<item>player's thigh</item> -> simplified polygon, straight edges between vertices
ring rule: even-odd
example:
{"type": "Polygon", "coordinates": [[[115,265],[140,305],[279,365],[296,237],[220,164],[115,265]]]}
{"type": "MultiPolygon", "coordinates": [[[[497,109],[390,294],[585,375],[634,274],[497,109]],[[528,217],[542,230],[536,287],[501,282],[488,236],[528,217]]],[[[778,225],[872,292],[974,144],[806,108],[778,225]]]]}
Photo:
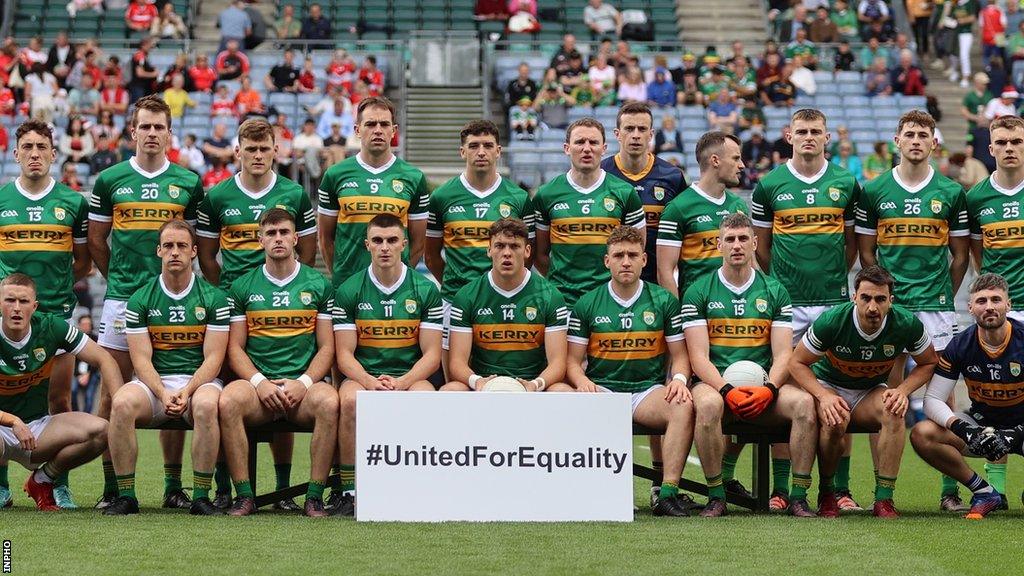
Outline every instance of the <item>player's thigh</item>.
{"type": "Polygon", "coordinates": [[[94,415],[81,412],[69,412],[51,416],[45,427],[37,436],[36,448],[32,453],[32,461],[36,463],[43,462],[51,458],[68,445],[79,444],[106,434],[107,426],[107,421],[94,415]]]}
{"type": "Polygon", "coordinates": [[[318,418],[338,418],[339,406],[338,393],[329,385],[323,382],[317,382],[310,387],[299,404],[288,411],[287,416],[289,421],[304,426],[312,426],[318,418]]]}
{"type": "Polygon", "coordinates": [[[111,412],[111,418],[118,417],[131,417],[137,426],[144,426],[152,424],[160,424],[168,419],[164,412],[165,406],[146,385],[138,380],[131,380],[114,393],[111,412]]]}
{"type": "Polygon", "coordinates": [[[338,389],[338,395],[342,412],[353,411],[355,407],[357,394],[360,391],[366,388],[359,383],[351,379],[344,379],[338,389]]]}
{"type": "Polygon", "coordinates": [[[915,425],[911,431],[911,440],[915,447],[922,448],[938,445],[947,445],[952,447],[965,456],[973,456],[968,450],[965,442],[945,427],[929,419],[925,419],[915,425]]]}
{"type": "Polygon", "coordinates": [[[692,422],[694,409],[693,402],[675,403],[665,401],[665,386],[655,386],[644,392],[642,398],[638,398],[633,411],[633,421],[646,427],[663,430],[672,422],[692,422]]]}
{"type": "Polygon", "coordinates": [[[215,425],[217,422],[217,416],[220,396],[223,390],[223,385],[218,381],[203,384],[193,392],[189,400],[189,406],[182,417],[193,426],[198,418],[201,421],[210,417],[215,425]]]}
{"type": "Polygon", "coordinates": [[[759,424],[772,425],[782,425],[791,423],[795,420],[809,416],[816,421],[816,409],[814,399],[811,395],[801,388],[794,385],[785,385],[780,388],[778,399],[754,421],[759,424]]]}
{"type": "Polygon", "coordinates": [[[421,380],[413,383],[407,390],[410,391],[422,391],[431,392],[435,391],[433,384],[426,380],[421,380]]]}
{"type": "Polygon", "coordinates": [[[452,381],[443,385],[440,389],[440,391],[451,392],[449,391],[463,392],[467,392],[472,390],[464,383],[456,381],[452,381]]]}
{"type": "MultiPolygon", "coordinates": [[[[866,429],[873,432],[881,429],[884,420],[889,420],[882,396],[888,387],[878,386],[866,392],[855,405],[851,406],[850,423],[855,426],[866,429]]],[[[902,420],[893,416],[892,419],[902,420]]]]}
{"type": "Polygon", "coordinates": [[[957,331],[956,313],[953,311],[921,311],[913,313],[922,323],[926,332],[931,338],[934,349],[938,352],[943,351],[957,331]]]}
{"type": "Polygon", "coordinates": [[[694,407],[698,418],[702,420],[721,420],[725,412],[725,406],[724,401],[720,393],[712,387],[702,382],[697,382],[691,388],[691,393],[693,397],[694,407]]]}
{"type": "Polygon", "coordinates": [[[274,412],[264,406],[260,401],[255,389],[248,380],[236,380],[226,386],[220,396],[218,409],[222,425],[227,417],[236,416],[241,418],[244,425],[253,426],[271,422],[282,417],[282,415],[274,412]]]}

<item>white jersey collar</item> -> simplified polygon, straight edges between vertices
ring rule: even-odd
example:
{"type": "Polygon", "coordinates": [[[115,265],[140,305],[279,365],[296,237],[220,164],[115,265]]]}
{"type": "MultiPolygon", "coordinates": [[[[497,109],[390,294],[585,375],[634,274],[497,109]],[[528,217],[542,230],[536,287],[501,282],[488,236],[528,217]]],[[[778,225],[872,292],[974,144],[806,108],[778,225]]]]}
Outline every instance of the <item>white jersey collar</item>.
{"type": "Polygon", "coordinates": [[[49,183],[41,192],[33,194],[27,191],[21,184],[21,176],[14,179],[14,185],[17,191],[26,198],[32,201],[37,201],[43,198],[54,188],[56,181],[51,175],[49,183]]]}
{"type": "Polygon", "coordinates": [[[522,291],[529,282],[532,274],[531,274],[530,270],[527,270],[523,280],[520,285],[510,291],[502,290],[495,282],[493,276],[493,269],[487,272],[487,278],[490,285],[497,293],[506,298],[512,298],[522,291]]]}
{"type": "Polygon", "coordinates": [[[396,291],[404,282],[407,276],[408,266],[400,262],[401,268],[401,272],[396,282],[390,286],[385,286],[375,275],[373,271],[372,266],[368,267],[368,275],[371,281],[378,290],[385,294],[390,295],[396,291]]]}
{"type": "Polygon", "coordinates": [[[141,168],[137,162],[136,158],[134,156],[128,161],[132,169],[144,177],[152,179],[157,177],[169,169],[171,163],[165,158],[164,164],[159,169],[154,172],[148,172],[141,168]]]}

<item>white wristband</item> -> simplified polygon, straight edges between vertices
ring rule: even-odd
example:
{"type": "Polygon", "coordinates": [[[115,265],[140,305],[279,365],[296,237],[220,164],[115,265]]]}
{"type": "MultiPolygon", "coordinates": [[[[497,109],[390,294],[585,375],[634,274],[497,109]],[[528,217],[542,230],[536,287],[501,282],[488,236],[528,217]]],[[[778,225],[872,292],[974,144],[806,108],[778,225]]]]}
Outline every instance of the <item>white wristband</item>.
{"type": "Polygon", "coordinates": [[[307,390],[312,386],[313,382],[310,376],[306,374],[302,374],[297,380],[304,385],[307,390]]]}
{"type": "Polygon", "coordinates": [[[681,373],[677,373],[673,375],[672,380],[677,380],[681,382],[685,385],[687,384],[687,378],[681,373]]]}
{"type": "Polygon", "coordinates": [[[472,374],[468,379],[468,385],[471,390],[476,390],[476,385],[479,380],[482,379],[482,376],[476,374],[472,374]]]}
{"type": "Polygon", "coordinates": [[[260,383],[268,379],[260,372],[256,372],[249,380],[251,384],[255,389],[260,383]]]}
{"type": "Polygon", "coordinates": [[[532,380],[536,386],[536,391],[543,391],[546,387],[547,384],[544,378],[539,376],[532,380]]]}

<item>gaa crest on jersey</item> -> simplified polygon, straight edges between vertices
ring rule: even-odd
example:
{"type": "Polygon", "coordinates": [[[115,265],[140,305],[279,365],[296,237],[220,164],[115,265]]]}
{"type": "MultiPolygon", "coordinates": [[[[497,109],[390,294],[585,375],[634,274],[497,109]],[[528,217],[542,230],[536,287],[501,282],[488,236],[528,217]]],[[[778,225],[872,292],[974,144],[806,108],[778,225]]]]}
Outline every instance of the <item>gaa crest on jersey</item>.
{"type": "Polygon", "coordinates": [[[41,362],[46,359],[46,353],[45,349],[40,347],[33,350],[33,354],[36,360],[41,362]]]}
{"type": "Polygon", "coordinates": [[[300,301],[305,305],[310,305],[313,299],[311,293],[303,291],[304,292],[300,292],[300,301]]]}
{"type": "Polygon", "coordinates": [[[931,199],[930,205],[931,211],[935,214],[939,214],[942,209],[942,204],[941,200],[937,199],[931,199]]]}
{"type": "Polygon", "coordinates": [[[656,317],[654,312],[649,310],[645,310],[642,315],[644,321],[648,326],[652,326],[655,323],[656,317]]]}
{"type": "Polygon", "coordinates": [[[839,201],[841,197],[842,193],[840,189],[831,186],[828,190],[828,194],[830,199],[835,202],[839,201]]]}
{"type": "Polygon", "coordinates": [[[883,352],[886,357],[892,357],[895,353],[895,346],[890,344],[884,344],[883,347],[883,352]]]}
{"type": "Polygon", "coordinates": [[[415,313],[417,308],[417,302],[412,299],[405,299],[405,308],[408,313],[411,314],[415,313]]]}
{"type": "Polygon", "coordinates": [[[180,196],[181,188],[172,184],[168,186],[168,194],[172,199],[176,199],[180,196]]]}
{"type": "Polygon", "coordinates": [[[1017,362],[1009,362],[1009,370],[1012,376],[1016,377],[1021,374],[1021,364],[1017,362]]]}
{"type": "Polygon", "coordinates": [[[768,304],[766,300],[759,298],[755,299],[755,306],[758,312],[762,313],[766,312],[768,308],[768,304]]]}
{"type": "Polygon", "coordinates": [[[525,309],[525,315],[527,319],[531,321],[537,317],[537,308],[528,306],[525,309]]]}
{"type": "Polygon", "coordinates": [[[64,220],[66,216],[66,212],[64,208],[60,207],[54,207],[54,213],[56,220],[64,220]]]}
{"type": "Polygon", "coordinates": [[[399,194],[403,192],[404,188],[404,182],[395,179],[392,183],[392,189],[394,193],[399,194]]]}
{"type": "Polygon", "coordinates": [[[615,202],[613,198],[609,197],[605,197],[603,200],[603,205],[606,211],[612,212],[615,208],[615,202]]]}
{"type": "Polygon", "coordinates": [[[511,215],[511,207],[507,204],[503,203],[499,205],[499,213],[502,217],[506,218],[511,215]]]}
{"type": "Polygon", "coordinates": [[[195,306],[194,313],[195,317],[198,321],[202,321],[206,318],[206,313],[205,308],[200,306],[195,306]]]}
{"type": "Polygon", "coordinates": [[[665,188],[660,186],[653,186],[653,194],[656,200],[661,201],[665,198],[665,188]]]}

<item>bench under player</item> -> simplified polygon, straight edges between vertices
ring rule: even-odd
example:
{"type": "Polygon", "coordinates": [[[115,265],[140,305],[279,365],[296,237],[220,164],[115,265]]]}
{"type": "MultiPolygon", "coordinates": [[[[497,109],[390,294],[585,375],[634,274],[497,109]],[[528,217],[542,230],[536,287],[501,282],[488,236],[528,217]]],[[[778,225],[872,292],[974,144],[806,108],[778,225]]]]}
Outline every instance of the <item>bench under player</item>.
{"type": "MultiPolygon", "coordinates": [[[[206,280],[225,289],[239,276],[263,264],[264,258],[258,237],[259,217],[265,211],[274,207],[286,209],[296,218],[299,239],[296,250],[299,261],[310,266],[314,264],[317,249],[316,216],[308,195],[300,185],[274,172],[272,168],[277,149],[272,126],[264,118],[251,118],[240,125],[235,155],[240,172],[209,190],[198,208],[199,263],[206,280]],[[217,261],[218,252],[224,264],[217,261]]],[[[271,447],[278,491],[289,486],[294,437],[291,433],[275,434],[271,447]]],[[[226,508],[230,503],[230,479],[222,462],[217,469],[217,496],[214,504],[226,508]]],[[[293,499],[285,499],[273,505],[277,509],[299,510],[293,499]]],[[[229,373],[220,378],[228,383],[234,379],[229,373]]]]}
{"type": "Polygon", "coordinates": [[[566,332],[569,312],[562,296],[551,282],[524,267],[531,251],[526,224],[520,220],[502,217],[490,227],[488,253],[492,261],[491,270],[462,288],[453,299],[449,312],[451,319],[450,350],[451,380],[440,389],[447,391],[481,390],[495,376],[507,376],[517,378],[527,391],[574,391],[572,387],[563,382],[566,368],[566,332]]]}
{"type": "MultiPolygon", "coordinates": [[[[170,109],[159,95],[149,95],[136,100],[129,125],[137,149],[132,158],[104,170],[97,179],[90,198],[88,240],[90,254],[100,272],[108,280],[97,342],[110,352],[119,365],[124,382],[131,379],[133,371],[127,345],[125,311],[128,298],[160,272],[160,260],[156,256],[159,227],[169,219],[182,219],[195,224],[197,208],[204,194],[199,175],[167,160],[167,152],[171,141],[170,109]]],[[[181,488],[181,463],[185,436],[183,431],[160,431],[165,463],[165,507],[188,508],[191,501],[181,488]]],[[[104,490],[97,507],[104,508],[118,496],[113,466],[105,453],[103,462],[104,490]]],[[[111,396],[116,390],[105,386],[101,392],[98,412],[101,417],[109,417],[111,396]]]]}
{"type": "Polygon", "coordinates": [[[1019,393],[1024,387],[1022,368],[1024,353],[1024,324],[1009,316],[1011,310],[1010,285],[998,274],[984,273],[974,280],[969,288],[968,307],[977,325],[957,334],[942,353],[926,392],[924,409],[928,418],[913,427],[910,438],[913,449],[932,467],[952,477],[972,491],[971,508],[966,518],[979,519],[1002,506],[1002,499],[992,486],[970,468],[963,456],[984,457],[990,461],[999,460],[1011,452],[1021,455],[1022,427],[1024,423],[1024,396],[1019,393]],[[971,404],[966,412],[954,413],[945,402],[961,377],[965,379],[971,404]],[[986,428],[993,428],[995,433],[989,434],[986,428]]]}
{"type": "MultiPolygon", "coordinates": [[[[969,230],[964,192],[959,184],[936,172],[929,164],[931,154],[937,144],[934,136],[935,120],[926,112],[915,110],[904,114],[899,121],[895,138],[901,159],[900,164],[866,184],[856,210],[856,229],[861,263],[864,268],[877,263],[890,272],[895,280],[893,296],[896,303],[912,312],[921,320],[929,334],[936,352],[941,352],[957,330],[954,299],[969,265],[969,230]]],[[[939,507],[953,511],[961,506],[955,479],[943,476],[939,507]]],[[[903,382],[907,355],[901,352],[891,372],[889,383],[895,388],[903,382]]]]}
{"type": "Polygon", "coordinates": [[[196,234],[191,225],[181,220],[169,220],[160,227],[157,253],[162,263],[161,273],[133,294],[128,301],[126,312],[128,343],[136,378],[119,389],[114,395],[110,419],[109,444],[117,478],[118,498],[103,510],[104,515],[136,514],[140,511],[134,484],[138,451],[136,427],[158,425],[172,419],[183,419],[193,426],[191,456],[193,467],[193,496],[189,511],[195,515],[212,515],[222,513],[210,502],[209,494],[220,443],[218,404],[223,384],[218,378],[226,355],[231,307],[224,292],[193,273],[192,265],[197,253],[196,234]]]}
{"type": "Polygon", "coordinates": [[[813,398],[797,386],[787,385],[789,378],[788,362],[792,352],[791,304],[785,288],[774,278],[754,269],[753,264],[757,241],[749,217],[741,212],[724,217],[720,227],[718,243],[724,262],[719,270],[701,277],[684,294],[681,309],[685,339],[694,379],[692,390],[696,413],[695,440],[709,490],[709,500],[701,516],[714,517],[725,515],[727,510],[721,471],[725,442],[721,423],[739,418],[766,425],[790,424],[790,446],[793,462],[793,485],[787,511],[797,517],[815,517],[806,499],[815,452],[818,431],[813,398]],[[739,360],[748,360],[768,369],[768,386],[735,387],[723,379],[722,372],[739,360]]]}
{"type": "MultiPolygon", "coordinates": [[[[19,165],[20,175],[0,188],[0,267],[0,279],[14,272],[21,272],[37,280],[39,312],[55,314],[68,321],[71,317],[77,302],[72,288],[73,283],[88,274],[91,264],[87,242],[87,201],[83,195],[56,181],[50,174],[50,168],[56,159],[51,130],[46,123],[30,119],[17,128],[14,156],[19,165]]],[[[50,413],[70,412],[70,389],[74,360],[71,354],[60,354],[54,362],[50,390],[50,413]]],[[[75,508],[65,474],[55,481],[54,494],[58,507],[75,508]]],[[[5,461],[0,461],[0,509],[12,503],[5,461]]]]}
{"type": "Polygon", "coordinates": [[[334,293],[333,323],[337,364],[344,378],[339,389],[340,413],[338,441],[341,455],[341,491],[333,490],[327,505],[334,513],[349,516],[354,515],[355,469],[356,394],[360,390],[388,391],[392,390],[433,391],[435,387],[427,380],[439,369],[444,310],[438,289],[424,276],[400,260],[407,243],[404,228],[399,217],[380,213],[368,223],[365,245],[371,256],[371,263],[368,268],[345,281],[334,293]]]}
{"type": "Polygon", "coordinates": [[[566,130],[564,150],[570,161],[570,170],[540,187],[533,200],[536,217],[536,243],[535,266],[562,294],[568,306],[572,306],[583,294],[609,281],[609,273],[603,264],[606,240],[614,228],[621,224],[646,230],[643,205],[632,185],[609,175],[599,166],[606,147],[604,125],[592,118],[583,118],[572,123],[566,130]]]}
{"type": "Polygon", "coordinates": [[[693,440],[694,413],[692,398],[687,385],[690,370],[682,330],[678,300],[657,284],[640,280],[646,257],[642,235],[634,228],[619,225],[608,238],[605,264],[612,274],[609,283],[585,294],[570,313],[568,338],[569,354],[567,372],[569,382],[580,392],[610,392],[631,394],[633,421],[642,425],[665,431],[661,448],[664,460],[663,473],[658,496],[652,507],[655,516],[688,516],[693,499],[681,499],[678,486],[693,440]]]}
{"type": "Polygon", "coordinates": [[[311,470],[304,511],[307,516],[326,517],[322,495],[335,452],[339,404],[336,390],[324,381],[335,359],[331,321],[332,297],[329,283],[320,272],[297,261],[293,252],[298,241],[293,216],[285,209],[273,208],[261,215],[259,233],[265,257],[265,264],[243,275],[232,284],[229,294],[233,306],[228,351],[229,365],[238,379],[229,384],[221,394],[219,408],[222,443],[237,496],[229,514],[242,517],[257,512],[249,476],[248,441],[245,428],[282,419],[314,429],[310,445],[311,470]]]}
{"type": "Polygon", "coordinates": [[[837,517],[840,511],[834,487],[833,478],[843,451],[843,437],[851,424],[879,433],[877,445],[877,469],[873,511],[874,516],[886,518],[899,517],[892,500],[906,438],[905,416],[909,403],[909,395],[929,381],[937,361],[929,332],[915,314],[899,305],[893,304],[893,277],[883,268],[873,264],[861,270],[855,278],[853,301],[831,308],[814,321],[797,346],[790,363],[790,373],[795,382],[816,399],[820,431],[818,516],[837,517]],[[897,386],[885,386],[902,350],[907,350],[917,364],[906,379],[897,386]]]}
{"type": "MultiPolygon", "coordinates": [[[[441,286],[441,295],[447,307],[458,290],[490,269],[491,261],[487,254],[489,228],[498,218],[508,217],[521,219],[528,225],[531,244],[534,239],[534,212],[528,193],[513,182],[505,179],[498,172],[498,161],[501,155],[500,136],[497,126],[488,120],[474,120],[465,125],[460,134],[460,155],[465,162],[465,171],[431,192],[429,200],[425,255],[426,266],[441,286]]],[[[442,366],[447,367],[448,336],[446,332],[442,337],[442,366]]]]}
{"type": "Polygon", "coordinates": [[[39,312],[35,282],[26,274],[14,272],[0,281],[0,386],[0,457],[7,461],[15,461],[32,471],[23,487],[39,509],[49,511],[59,510],[53,494],[55,479],[99,456],[107,445],[107,421],[82,411],[48,415],[50,378],[56,357],[61,353],[75,354],[83,361],[99,368],[103,378],[116,385],[120,379],[116,363],[104,350],[59,315],[39,312]]]}

